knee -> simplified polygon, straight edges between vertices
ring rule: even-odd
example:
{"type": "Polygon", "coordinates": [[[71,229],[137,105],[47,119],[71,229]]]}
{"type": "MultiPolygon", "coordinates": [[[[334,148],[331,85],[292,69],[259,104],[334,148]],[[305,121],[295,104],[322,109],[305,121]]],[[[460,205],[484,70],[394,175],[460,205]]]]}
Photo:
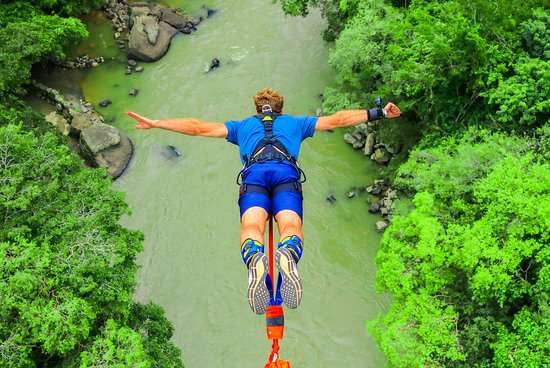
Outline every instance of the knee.
{"type": "Polygon", "coordinates": [[[263,233],[263,225],[260,221],[254,220],[243,220],[241,224],[241,227],[242,231],[249,233],[263,233]]]}
{"type": "Polygon", "coordinates": [[[296,218],[286,218],[282,221],[279,224],[279,230],[281,234],[292,235],[297,235],[302,238],[302,234],[301,230],[302,226],[300,218],[297,215],[296,218]]]}

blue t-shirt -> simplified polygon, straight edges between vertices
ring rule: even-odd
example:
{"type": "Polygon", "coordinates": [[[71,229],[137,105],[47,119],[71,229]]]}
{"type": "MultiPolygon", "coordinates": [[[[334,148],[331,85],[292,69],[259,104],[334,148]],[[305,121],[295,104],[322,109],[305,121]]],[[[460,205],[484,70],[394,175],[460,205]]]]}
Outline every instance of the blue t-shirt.
{"type": "MultiPolygon", "coordinates": [[[[308,137],[313,137],[318,117],[314,116],[302,116],[280,115],[276,119],[273,125],[273,136],[281,142],[293,158],[297,160],[299,153],[301,142],[308,137]]],[[[239,146],[241,161],[245,163],[244,159],[245,155],[250,158],[254,150],[258,144],[264,137],[264,128],[260,120],[256,116],[252,116],[241,121],[228,121],[224,123],[228,130],[227,141],[239,146]]]]}

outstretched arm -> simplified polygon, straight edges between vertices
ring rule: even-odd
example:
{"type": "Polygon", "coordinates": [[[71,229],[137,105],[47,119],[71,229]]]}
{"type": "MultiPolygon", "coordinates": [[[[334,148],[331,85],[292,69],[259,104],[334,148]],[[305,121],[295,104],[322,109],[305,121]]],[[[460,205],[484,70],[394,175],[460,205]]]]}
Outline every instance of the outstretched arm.
{"type": "Polygon", "coordinates": [[[159,128],[176,132],[192,136],[199,136],[221,138],[226,138],[228,133],[226,126],[222,123],[209,122],[205,122],[198,119],[192,118],[161,119],[157,120],[150,119],[133,112],[128,112],[127,114],[139,123],[134,128],[141,129],[159,128]]]}
{"type": "MultiPolygon", "coordinates": [[[[316,126],[316,130],[327,130],[336,128],[356,125],[369,120],[368,112],[364,109],[360,110],[345,110],[339,111],[332,115],[319,117],[316,126]]],[[[395,118],[400,116],[400,110],[394,103],[388,103],[384,108],[385,114],[388,119],[395,118]]]]}

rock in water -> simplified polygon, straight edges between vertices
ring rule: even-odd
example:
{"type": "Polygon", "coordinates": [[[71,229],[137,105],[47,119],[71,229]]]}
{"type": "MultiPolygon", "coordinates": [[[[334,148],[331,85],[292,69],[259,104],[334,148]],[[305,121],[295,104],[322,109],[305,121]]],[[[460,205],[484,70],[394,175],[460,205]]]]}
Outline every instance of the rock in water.
{"type": "Polygon", "coordinates": [[[383,147],[378,147],[370,157],[373,160],[379,164],[385,165],[386,164],[391,160],[391,154],[383,147]]]}
{"type": "Polygon", "coordinates": [[[136,66],[134,69],[135,72],[142,72],[144,69],[144,67],[142,66],[136,66]]]}
{"type": "Polygon", "coordinates": [[[176,147],[172,145],[168,145],[166,148],[166,156],[170,158],[174,158],[182,156],[182,153],[176,147]]]}
{"type": "Polygon", "coordinates": [[[209,68],[208,67],[208,72],[209,72],[219,67],[220,67],[221,63],[219,59],[217,58],[215,58],[211,60],[209,68]]]}
{"type": "Polygon", "coordinates": [[[373,133],[368,133],[366,139],[365,144],[364,151],[363,151],[365,155],[370,155],[372,154],[374,150],[375,140],[375,134],[373,133]]]}
{"type": "Polygon", "coordinates": [[[138,95],[139,91],[138,89],[134,88],[132,88],[131,90],[130,88],[129,95],[134,97],[138,95]]]}
{"type": "Polygon", "coordinates": [[[206,8],[207,14],[207,18],[209,18],[214,15],[218,12],[218,10],[210,8],[206,8]]]}
{"type": "Polygon", "coordinates": [[[373,214],[378,213],[380,210],[380,204],[378,203],[372,203],[369,207],[368,211],[373,214]]]}
{"type": "Polygon", "coordinates": [[[109,106],[112,102],[111,100],[107,99],[103,99],[103,100],[99,102],[99,104],[101,107],[105,107],[109,106]]]}
{"type": "Polygon", "coordinates": [[[347,193],[347,197],[350,199],[355,197],[356,196],[356,192],[355,191],[351,191],[347,193]]]}
{"type": "Polygon", "coordinates": [[[332,194],[331,194],[327,196],[326,199],[326,200],[332,204],[336,202],[336,197],[332,194]]]}
{"type": "Polygon", "coordinates": [[[129,38],[128,50],[129,56],[139,60],[151,62],[159,59],[166,54],[170,45],[171,38],[178,32],[175,28],[162,21],[159,22],[157,18],[152,16],[137,16],[134,21],[134,25],[131,30],[129,38]]]}
{"type": "Polygon", "coordinates": [[[82,144],[86,147],[82,147],[94,156],[99,152],[109,147],[116,145],[120,142],[120,134],[115,128],[107,124],[99,123],[86,128],[81,131],[80,139],[82,144]]]}
{"type": "Polygon", "coordinates": [[[137,65],[137,61],[133,59],[128,59],[128,62],[127,62],[129,66],[134,67],[138,66],[137,65]]]}
{"type": "Polygon", "coordinates": [[[133,145],[127,136],[111,126],[101,123],[97,123],[81,131],[80,142],[81,149],[88,161],[99,167],[105,167],[108,173],[115,179],[120,176],[127,166],[133,154],[133,145]]]}
{"type": "Polygon", "coordinates": [[[376,227],[377,231],[381,232],[385,230],[385,228],[387,228],[389,224],[385,221],[377,221],[376,223],[376,227]]]}

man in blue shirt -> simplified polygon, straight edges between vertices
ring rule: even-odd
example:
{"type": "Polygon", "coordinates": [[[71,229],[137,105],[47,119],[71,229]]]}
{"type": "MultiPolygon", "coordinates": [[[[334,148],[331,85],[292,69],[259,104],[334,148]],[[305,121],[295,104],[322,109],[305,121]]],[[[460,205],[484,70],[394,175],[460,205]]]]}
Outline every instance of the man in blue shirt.
{"type": "Polygon", "coordinates": [[[343,110],[329,116],[293,116],[283,114],[284,97],[279,93],[271,89],[263,89],[254,96],[254,102],[257,114],[241,121],[228,121],[224,123],[206,122],[192,118],[153,120],[128,111],[128,115],[139,123],[134,127],[141,129],[160,128],[193,136],[225,138],[231,143],[239,146],[240,157],[244,167],[239,176],[241,183],[239,201],[241,221],[241,256],[248,269],[248,300],[252,310],[258,314],[264,314],[270,301],[268,275],[268,262],[263,246],[265,226],[268,216],[273,215],[278,225],[280,241],[274,258],[280,275],[278,282],[276,294],[287,307],[296,308],[300,303],[302,295],[302,286],[298,272],[297,265],[303,251],[301,171],[297,164],[301,142],[308,137],[313,137],[316,130],[325,130],[355,125],[368,120],[376,120],[383,117],[392,118],[400,116],[399,108],[391,102],[382,109],[343,110]]]}

